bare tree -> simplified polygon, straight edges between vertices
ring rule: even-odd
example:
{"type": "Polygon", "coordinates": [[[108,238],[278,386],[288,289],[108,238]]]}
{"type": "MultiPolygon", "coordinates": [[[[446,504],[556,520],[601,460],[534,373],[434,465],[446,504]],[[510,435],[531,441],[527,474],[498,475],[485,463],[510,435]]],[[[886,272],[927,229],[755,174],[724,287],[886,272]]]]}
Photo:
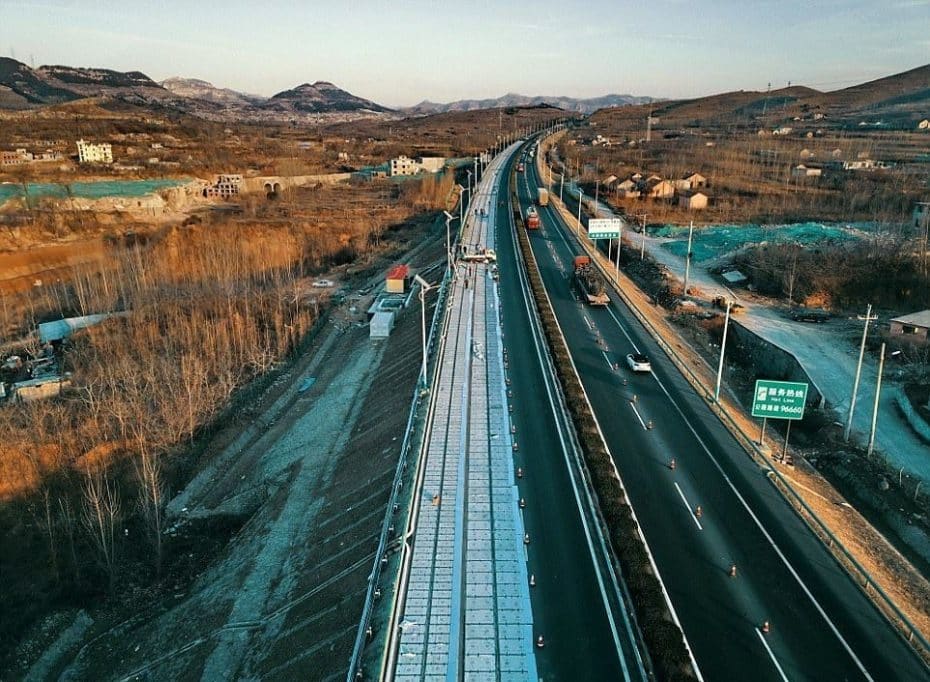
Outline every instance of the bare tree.
{"type": "Polygon", "coordinates": [[[116,529],[121,517],[122,508],[119,493],[114,483],[103,473],[98,471],[86,473],[83,488],[82,522],[96,551],[98,562],[107,574],[110,591],[114,589],[117,575],[116,538],[116,529]]]}

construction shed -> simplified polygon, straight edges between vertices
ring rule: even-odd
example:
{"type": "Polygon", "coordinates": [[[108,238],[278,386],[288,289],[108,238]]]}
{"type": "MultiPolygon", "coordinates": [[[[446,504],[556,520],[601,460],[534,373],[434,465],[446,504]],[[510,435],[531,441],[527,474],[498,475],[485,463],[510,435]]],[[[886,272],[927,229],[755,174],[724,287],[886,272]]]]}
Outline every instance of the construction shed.
{"type": "Polygon", "coordinates": [[[370,322],[370,339],[383,339],[389,337],[394,325],[394,312],[376,312],[370,322]]]}
{"type": "Polygon", "coordinates": [[[50,322],[40,323],[38,327],[40,342],[44,344],[61,340],[70,337],[75,331],[93,326],[98,324],[113,316],[113,314],[94,314],[85,316],[66,318],[50,322]]]}
{"type": "Polygon", "coordinates": [[[890,320],[890,335],[895,336],[902,336],[910,338],[914,340],[926,341],[928,338],[928,329],[930,329],[930,310],[926,310],[895,318],[890,320]]]}
{"type": "Polygon", "coordinates": [[[404,294],[409,283],[409,279],[410,275],[408,266],[404,264],[400,264],[392,267],[388,272],[386,278],[385,290],[389,293],[397,293],[404,294]]]}
{"type": "Polygon", "coordinates": [[[56,375],[30,379],[12,384],[12,393],[15,400],[22,402],[30,402],[35,400],[39,400],[59,395],[64,388],[71,386],[71,379],[63,378],[56,375]]]}

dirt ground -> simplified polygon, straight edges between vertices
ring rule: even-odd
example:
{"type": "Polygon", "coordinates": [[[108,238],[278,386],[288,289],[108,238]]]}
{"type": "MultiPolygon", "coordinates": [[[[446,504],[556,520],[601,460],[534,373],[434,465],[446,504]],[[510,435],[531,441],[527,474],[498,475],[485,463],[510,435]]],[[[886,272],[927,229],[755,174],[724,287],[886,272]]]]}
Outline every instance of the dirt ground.
{"type": "MultiPolygon", "coordinates": [[[[176,569],[163,587],[117,600],[118,605],[94,612],[68,610],[49,615],[18,648],[13,678],[45,679],[63,674],[74,679],[111,679],[130,676],[148,679],[334,679],[344,676],[348,665],[419,366],[419,315],[415,303],[402,313],[389,341],[370,342],[359,303],[351,297],[328,318],[303,356],[277,376],[230,427],[220,432],[188,476],[190,483],[170,502],[167,533],[176,569]]],[[[407,262],[422,267],[443,259],[438,223],[420,235],[407,262]]],[[[378,274],[350,281],[363,289],[381,280],[381,262],[371,268],[378,274]]]]}

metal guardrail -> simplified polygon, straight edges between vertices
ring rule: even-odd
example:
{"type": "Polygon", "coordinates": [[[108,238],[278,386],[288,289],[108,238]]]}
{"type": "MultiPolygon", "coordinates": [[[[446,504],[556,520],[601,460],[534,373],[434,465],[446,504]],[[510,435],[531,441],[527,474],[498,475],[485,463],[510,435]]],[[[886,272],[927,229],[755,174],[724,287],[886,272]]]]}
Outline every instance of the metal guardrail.
{"type": "MultiPolygon", "coordinates": [[[[355,682],[355,676],[359,669],[361,656],[365,644],[366,632],[370,622],[374,601],[374,593],[381,574],[381,560],[386,550],[394,505],[396,504],[401,482],[407,467],[407,460],[411,450],[411,439],[413,435],[417,412],[419,408],[422,388],[418,380],[411,401],[411,405],[402,443],[400,455],[392,484],[391,493],[386,509],[372,571],[369,577],[369,582],[355,643],[350,658],[346,682],[355,682]]],[[[437,326],[444,315],[451,272],[446,272],[439,288],[439,292],[430,327],[427,344],[431,358],[428,362],[430,376],[436,371],[435,355],[431,352],[435,342],[437,326]]]]}
{"type": "MultiPolygon", "coordinates": [[[[591,257],[596,266],[607,279],[624,302],[694,388],[702,393],[711,410],[744,447],[764,462],[780,484],[789,501],[799,506],[799,514],[825,542],[835,559],[862,588],[871,598],[870,588],[877,598],[871,599],[890,622],[898,629],[926,663],[930,660],[930,643],[858,561],[773,465],[768,456],[725,410],[713,400],[713,393],[665,340],[659,331],[639,309],[632,300],[623,290],[612,268],[605,268],[601,260],[602,254],[586,240],[569,228],[570,235],[591,257]]],[[[563,203],[559,210],[566,210],[563,203]]],[[[554,200],[556,207],[561,202],[554,200]]]]}

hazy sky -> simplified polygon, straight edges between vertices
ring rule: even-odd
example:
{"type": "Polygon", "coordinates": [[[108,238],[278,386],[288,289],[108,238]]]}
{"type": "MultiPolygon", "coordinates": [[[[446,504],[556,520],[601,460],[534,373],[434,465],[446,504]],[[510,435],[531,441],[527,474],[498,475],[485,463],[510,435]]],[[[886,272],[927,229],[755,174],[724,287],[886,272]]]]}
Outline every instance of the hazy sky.
{"type": "Polygon", "coordinates": [[[307,81],[328,80],[353,93],[387,105],[410,105],[425,99],[436,101],[499,96],[507,92],[585,97],[613,93],[674,97],[694,96],[729,90],[785,86],[787,81],[824,89],[834,89],[930,63],[930,0],[637,0],[608,0],[515,2],[420,0],[254,0],[0,0],[0,53],[28,63],[102,67],[120,70],[140,70],[157,80],[176,75],[205,79],[219,86],[268,95],[307,81]]]}

